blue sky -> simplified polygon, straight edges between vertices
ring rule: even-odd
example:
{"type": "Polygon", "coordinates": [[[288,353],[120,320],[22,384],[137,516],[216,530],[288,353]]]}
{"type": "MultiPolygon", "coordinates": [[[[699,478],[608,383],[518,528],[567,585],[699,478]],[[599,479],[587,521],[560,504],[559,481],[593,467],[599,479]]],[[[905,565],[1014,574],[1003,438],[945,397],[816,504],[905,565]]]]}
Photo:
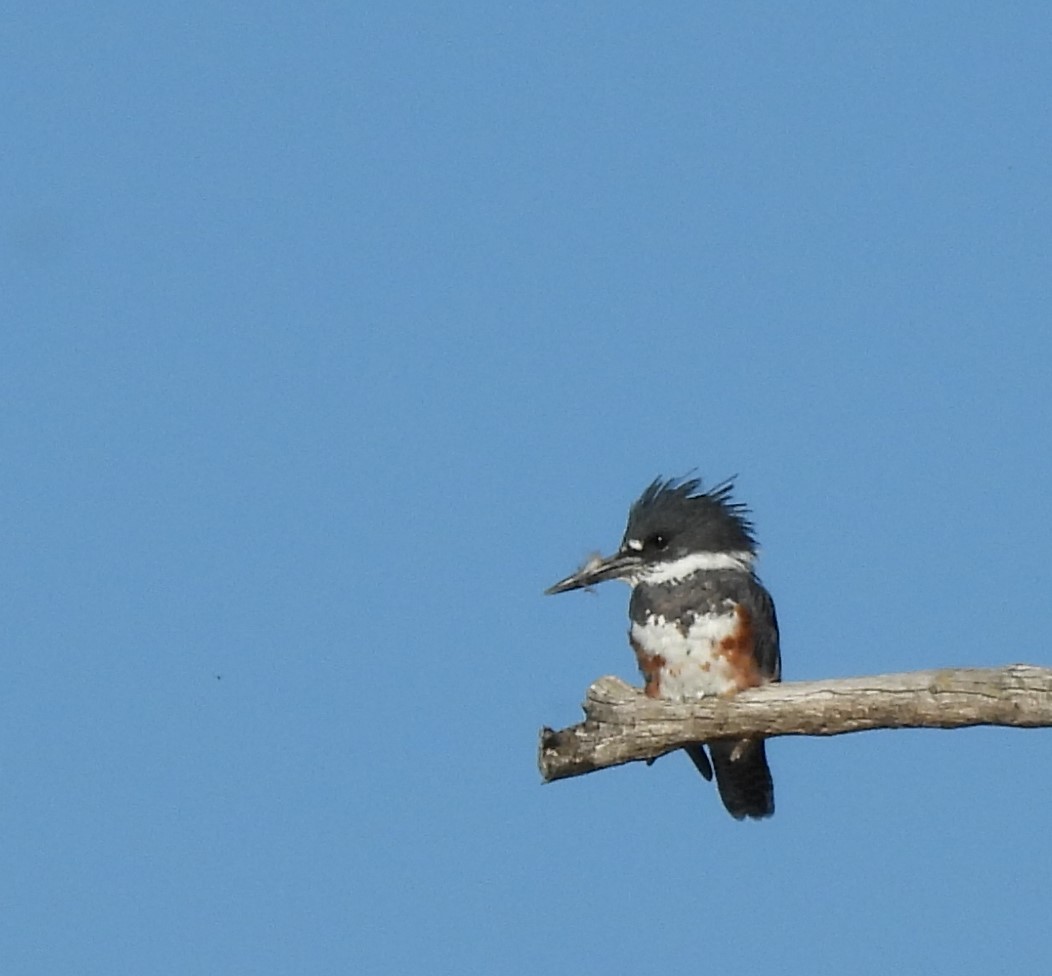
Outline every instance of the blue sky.
{"type": "Polygon", "coordinates": [[[1052,360],[1052,17],[1046,4],[190,4],[16,4],[4,14],[5,151],[0,156],[0,545],[3,679],[0,696],[0,946],[7,975],[710,972],[988,974],[1010,957],[1021,972],[1047,967],[1052,740],[1045,731],[895,732],[771,743],[779,812],[770,822],[735,824],[681,755],[542,787],[534,763],[538,727],[576,722],[586,685],[605,672],[634,678],[623,587],[545,599],[543,588],[620,537],[628,504],[656,474],[737,475],[764,547],[760,572],[778,602],[787,680],[947,666],[1049,661],[1049,365],[1052,360]]]}

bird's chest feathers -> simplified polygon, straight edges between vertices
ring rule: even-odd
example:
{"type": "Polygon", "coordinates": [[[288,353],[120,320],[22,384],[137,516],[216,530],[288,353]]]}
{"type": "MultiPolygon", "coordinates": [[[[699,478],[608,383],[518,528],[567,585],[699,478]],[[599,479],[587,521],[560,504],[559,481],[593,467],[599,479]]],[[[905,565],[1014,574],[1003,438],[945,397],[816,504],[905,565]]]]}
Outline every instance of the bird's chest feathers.
{"type": "Polygon", "coordinates": [[[648,696],[679,700],[734,693],[759,682],[748,634],[747,622],[738,607],[732,605],[724,610],[693,615],[681,620],[671,621],[659,614],[648,614],[641,622],[632,622],[630,640],[646,683],[645,691],[648,696]]]}

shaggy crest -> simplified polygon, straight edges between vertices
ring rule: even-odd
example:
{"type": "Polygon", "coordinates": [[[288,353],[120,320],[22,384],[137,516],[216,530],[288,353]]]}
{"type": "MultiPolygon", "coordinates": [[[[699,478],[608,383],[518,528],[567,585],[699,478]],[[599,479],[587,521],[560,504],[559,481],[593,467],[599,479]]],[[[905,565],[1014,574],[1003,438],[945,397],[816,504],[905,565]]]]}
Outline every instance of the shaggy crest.
{"type": "Polygon", "coordinates": [[[701,478],[656,478],[631,506],[625,537],[644,537],[653,531],[660,531],[665,523],[700,522],[724,523],[727,541],[755,553],[757,545],[748,507],[732,498],[734,477],[733,476],[704,491],[701,478]]]}

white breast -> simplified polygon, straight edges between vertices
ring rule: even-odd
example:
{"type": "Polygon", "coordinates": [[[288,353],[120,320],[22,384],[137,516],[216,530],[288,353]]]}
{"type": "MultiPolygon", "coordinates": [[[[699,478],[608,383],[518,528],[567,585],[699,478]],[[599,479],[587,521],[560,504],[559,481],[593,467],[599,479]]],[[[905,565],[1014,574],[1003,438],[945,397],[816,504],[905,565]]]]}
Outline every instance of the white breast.
{"type": "Polygon", "coordinates": [[[681,700],[725,693],[738,688],[726,657],[717,654],[721,641],[734,635],[738,626],[736,614],[729,613],[698,615],[685,633],[674,623],[669,622],[662,616],[649,616],[645,623],[632,623],[631,640],[649,656],[658,656],[665,662],[660,670],[660,693],[662,698],[681,700]]]}

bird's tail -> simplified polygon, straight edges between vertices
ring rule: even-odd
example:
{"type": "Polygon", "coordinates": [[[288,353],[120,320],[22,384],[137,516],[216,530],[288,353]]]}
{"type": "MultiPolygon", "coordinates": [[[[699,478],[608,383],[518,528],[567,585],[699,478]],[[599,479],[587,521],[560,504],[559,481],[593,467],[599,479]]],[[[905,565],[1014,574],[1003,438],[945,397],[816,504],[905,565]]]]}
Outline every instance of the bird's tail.
{"type": "MultiPolygon", "coordinates": [[[[773,780],[767,763],[764,739],[744,739],[736,741],[715,741],[708,744],[719,793],[728,812],[736,819],[750,818],[759,819],[771,816],[774,812],[773,780]]],[[[709,762],[700,743],[687,747],[686,751],[704,777],[710,780],[709,762]]]]}

